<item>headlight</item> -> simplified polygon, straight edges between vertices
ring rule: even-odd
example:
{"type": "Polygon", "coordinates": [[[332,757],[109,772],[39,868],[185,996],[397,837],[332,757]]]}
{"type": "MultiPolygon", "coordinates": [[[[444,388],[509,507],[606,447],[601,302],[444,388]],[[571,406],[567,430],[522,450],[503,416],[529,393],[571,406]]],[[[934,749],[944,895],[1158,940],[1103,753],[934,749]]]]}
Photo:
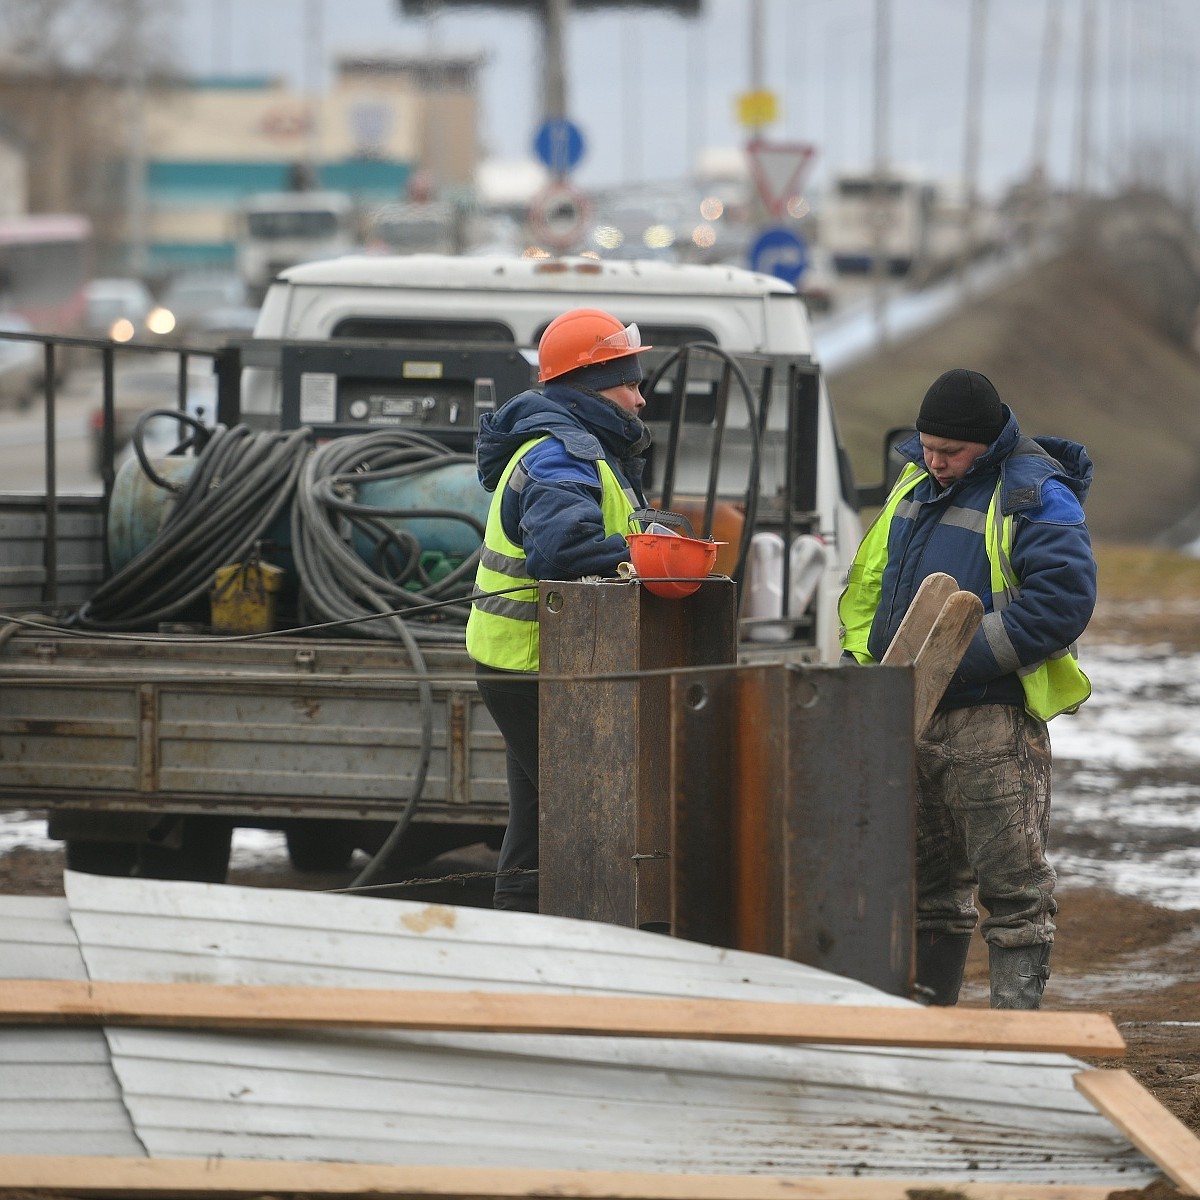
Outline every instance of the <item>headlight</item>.
{"type": "Polygon", "coordinates": [[[162,336],[168,334],[174,330],[176,325],[176,319],[171,311],[162,307],[157,307],[150,312],[146,319],[146,324],[151,333],[162,336]]]}
{"type": "Polygon", "coordinates": [[[109,330],[109,336],[111,340],[122,343],[130,341],[136,333],[134,325],[128,318],[123,317],[117,319],[111,326],[109,330]]]}

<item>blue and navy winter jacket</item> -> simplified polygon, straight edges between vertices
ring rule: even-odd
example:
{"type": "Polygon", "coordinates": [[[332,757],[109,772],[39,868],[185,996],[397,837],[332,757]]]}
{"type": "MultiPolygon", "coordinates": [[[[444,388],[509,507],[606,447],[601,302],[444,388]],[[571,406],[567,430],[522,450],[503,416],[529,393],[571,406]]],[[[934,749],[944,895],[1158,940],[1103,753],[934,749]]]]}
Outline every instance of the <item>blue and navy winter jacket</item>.
{"type": "MultiPolygon", "coordinates": [[[[990,573],[983,533],[984,519],[999,479],[1001,512],[1014,514],[1012,563],[1020,585],[1020,597],[1002,611],[1003,626],[1021,663],[1032,664],[1076,642],[1089,622],[1096,600],[1096,568],[1082,506],[1092,480],[1093,466],[1083,446],[1057,438],[1024,438],[1006,405],[1007,423],[998,438],[959,481],[941,491],[930,476],[920,482],[897,512],[889,529],[887,565],[882,576],[882,593],[867,645],[873,658],[880,661],[924,578],[939,571],[951,575],[960,587],[982,597],[985,614],[993,612],[990,573]]],[[[982,627],[975,635],[940,705],[944,709],[984,703],[1024,704],[1018,675],[1000,668],[982,627]]],[[[923,467],[919,435],[898,447],[901,455],[923,467]]]]}
{"type": "Polygon", "coordinates": [[[545,434],[551,435],[525,454],[521,463],[528,478],[520,492],[509,486],[501,498],[501,519],[507,537],[524,548],[530,578],[569,580],[592,575],[613,576],[619,563],[629,559],[628,545],[622,536],[605,535],[597,461],[605,458],[623,487],[631,490],[639,505],[645,503],[640,486],[649,434],[641,420],[596,394],[551,381],[542,392],[525,391],[481,419],[476,452],[479,480],[488,491],[494,491],[508,462],[521,444],[545,434]]]}

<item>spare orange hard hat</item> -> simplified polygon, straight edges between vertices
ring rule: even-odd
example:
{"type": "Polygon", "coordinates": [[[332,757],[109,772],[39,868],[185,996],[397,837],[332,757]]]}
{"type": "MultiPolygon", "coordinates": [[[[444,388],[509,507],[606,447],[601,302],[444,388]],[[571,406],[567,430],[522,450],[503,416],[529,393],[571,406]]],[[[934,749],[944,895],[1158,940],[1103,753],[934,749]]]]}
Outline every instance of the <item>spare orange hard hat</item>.
{"type": "Polygon", "coordinates": [[[653,347],[641,343],[640,333],[636,324],[626,326],[604,310],[580,308],[562,314],[550,322],[543,333],[538,346],[539,381],[544,382],[580,368],[640,353],[653,347]]]}
{"type": "Polygon", "coordinates": [[[713,568],[720,542],[666,533],[627,533],[625,537],[629,545],[631,560],[640,580],[649,591],[663,598],[678,599],[693,594],[713,568]]]}

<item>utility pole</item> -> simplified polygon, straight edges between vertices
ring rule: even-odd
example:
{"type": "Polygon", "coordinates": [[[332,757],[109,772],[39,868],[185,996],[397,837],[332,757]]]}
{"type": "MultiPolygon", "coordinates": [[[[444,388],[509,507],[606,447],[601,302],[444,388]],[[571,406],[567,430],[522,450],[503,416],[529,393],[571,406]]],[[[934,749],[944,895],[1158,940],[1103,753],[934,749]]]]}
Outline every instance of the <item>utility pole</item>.
{"type": "Polygon", "coordinates": [[[622,53],[622,112],[624,132],[624,176],[627,185],[636,185],[642,182],[644,175],[642,160],[642,144],[641,129],[643,117],[643,107],[641,101],[642,67],[641,40],[632,37],[624,47],[622,53]]]}
{"type": "Polygon", "coordinates": [[[1057,61],[1062,32],[1062,0],[1046,0],[1045,18],[1036,99],[1033,142],[1028,186],[1030,190],[1030,237],[1035,244],[1041,240],[1048,196],[1048,149],[1055,85],[1057,61]]]}
{"type": "Polygon", "coordinates": [[[308,122],[305,146],[305,172],[307,187],[318,187],[319,175],[320,102],[320,86],[322,62],[322,0],[307,0],[305,15],[305,91],[307,96],[308,122]]]}
{"type": "MultiPolygon", "coordinates": [[[[749,39],[748,52],[749,89],[752,94],[762,94],[765,89],[765,25],[763,0],[751,0],[749,10],[749,39]]],[[[752,202],[752,224],[755,229],[764,228],[768,223],[769,216],[764,198],[755,190],[752,202]]],[[[748,128],[748,135],[751,142],[757,141],[762,136],[762,125],[757,123],[748,128]]]]}
{"type": "Polygon", "coordinates": [[[545,0],[543,27],[543,116],[547,119],[566,119],[568,111],[565,68],[565,34],[570,0],[545,0]]]}
{"type": "Polygon", "coordinates": [[[1097,15],[1096,0],[1082,0],[1081,15],[1081,46],[1079,100],[1074,185],[1077,209],[1085,203],[1090,186],[1090,170],[1092,131],[1092,110],[1094,99],[1094,78],[1095,72],[1097,15]]]}
{"type": "Polygon", "coordinates": [[[968,57],[967,98],[965,121],[963,183],[965,190],[965,204],[957,262],[960,287],[965,295],[969,293],[969,266],[973,256],[979,189],[979,173],[982,115],[982,106],[987,8],[987,0],[972,0],[968,57]]]}
{"type": "Polygon", "coordinates": [[[874,115],[873,132],[874,154],[873,254],[872,265],[872,295],[877,344],[881,347],[887,344],[888,336],[886,325],[886,282],[887,272],[886,235],[889,222],[887,210],[887,181],[889,152],[887,135],[890,82],[890,0],[875,0],[874,93],[874,115]]]}
{"type": "Polygon", "coordinates": [[[147,85],[145,60],[139,49],[131,59],[127,88],[129,119],[129,145],[126,172],[126,205],[128,270],[131,275],[142,279],[148,274],[149,260],[147,237],[146,157],[145,116],[147,85]]]}

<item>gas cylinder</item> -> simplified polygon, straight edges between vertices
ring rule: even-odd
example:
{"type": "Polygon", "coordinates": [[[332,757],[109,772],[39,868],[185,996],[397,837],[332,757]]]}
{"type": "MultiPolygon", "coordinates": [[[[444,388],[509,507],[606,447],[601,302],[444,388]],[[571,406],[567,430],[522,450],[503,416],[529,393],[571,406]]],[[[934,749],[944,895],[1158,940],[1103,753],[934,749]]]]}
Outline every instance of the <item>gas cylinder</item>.
{"type": "MultiPolygon", "coordinates": [[[[444,554],[451,558],[464,559],[478,549],[482,539],[479,531],[486,523],[491,496],[479,483],[474,463],[451,462],[403,478],[374,480],[357,486],[357,503],[379,508],[460,513],[475,518],[480,528],[453,516],[419,517],[382,517],[383,521],[396,530],[406,530],[418,540],[423,551],[444,554]]],[[[373,562],[375,545],[369,536],[356,529],[353,534],[354,550],[367,562],[373,562]]]]}
{"type": "MultiPolygon", "coordinates": [[[[732,502],[719,500],[714,505],[712,530],[708,536],[717,541],[719,545],[714,571],[719,574],[732,575],[736,568],[745,520],[743,508],[732,502]]],[[[687,517],[698,535],[705,536],[702,527],[706,501],[701,497],[679,496],[672,500],[670,510],[687,517]]]]}
{"type": "MultiPolygon", "coordinates": [[[[356,501],[383,509],[462,512],[474,518],[482,528],[486,521],[491,496],[479,485],[474,464],[452,462],[404,479],[380,479],[357,486],[356,501]]],[[[135,456],[121,465],[114,481],[108,528],[109,556],[114,570],[118,570],[154,541],[175,506],[175,493],[157,486],[143,471],[135,456]]],[[[391,527],[409,530],[420,542],[422,550],[461,560],[477,550],[482,539],[474,524],[448,516],[422,518],[382,517],[391,527]]],[[[291,506],[281,513],[263,539],[278,549],[271,558],[290,571],[295,567],[291,559],[291,506]]],[[[190,478],[198,459],[185,456],[168,456],[151,460],[152,469],[166,481],[182,485],[190,478]]],[[[355,552],[367,562],[374,563],[375,546],[371,538],[355,529],[351,537],[355,552]]]]}
{"type": "MultiPolygon", "coordinates": [[[[118,469],[114,481],[110,504],[107,529],[109,558],[114,571],[121,569],[155,539],[174,507],[176,494],[158,486],[145,473],[136,457],[130,456],[118,469]]],[[[160,477],[172,483],[182,485],[191,477],[197,461],[194,457],[169,456],[151,460],[151,466],[160,477]]]]}

